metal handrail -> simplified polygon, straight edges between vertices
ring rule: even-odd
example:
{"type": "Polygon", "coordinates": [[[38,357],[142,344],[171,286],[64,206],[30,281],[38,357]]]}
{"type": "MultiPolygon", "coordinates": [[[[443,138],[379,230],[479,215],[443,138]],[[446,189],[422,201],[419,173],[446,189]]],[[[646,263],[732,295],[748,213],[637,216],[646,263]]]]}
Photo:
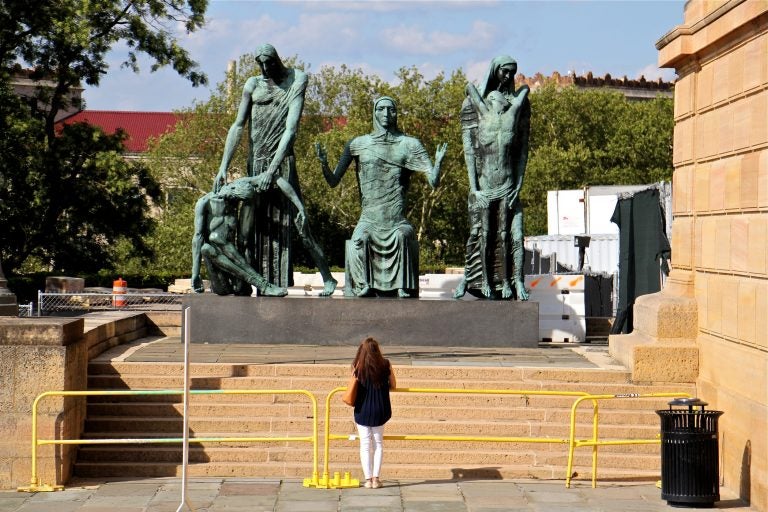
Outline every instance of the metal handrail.
{"type": "MultiPolygon", "coordinates": [[[[38,413],[38,404],[43,399],[51,396],[74,397],[97,396],[184,395],[184,390],[119,390],[97,391],[52,391],[44,392],[37,396],[33,403],[32,412],[32,461],[30,486],[20,487],[16,490],[23,492],[40,492],[62,490],[63,486],[55,484],[42,484],[37,474],[37,447],[45,445],[61,445],[130,444],[183,443],[183,437],[163,438],[90,439],[39,439],[37,435],[38,413]]],[[[313,475],[304,482],[317,482],[318,474],[318,426],[317,399],[311,392],[304,390],[238,390],[190,390],[191,395],[217,394],[223,395],[234,394],[282,394],[303,395],[308,396],[312,404],[312,434],[307,436],[253,437],[194,437],[194,442],[267,442],[304,441],[313,443],[313,475]]]]}
{"type": "Polygon", "coordinates": [[[599,440],[598,435],[598,418],[599,410],[598,401],[603,400],[620,399],[665,398],[692,397],[686,392],[662,392],[644,394],[630,393],[607,395],[590,395],[577,398],[572,406],[570,420],[569,449],[566,473],[566,488],[570,488],[573,464],[573,455],[576,447],[585,446],[592,446],[592,488],[596,488],[597,474],[597,446],[609,446],[639,444],[660,444],[660,439],[625,439],[599,440]],[[593,409],[593,417],[592,438],[587,440],[579,440],[575,439],[576,419],[576,413],[579,405],[586,400],[592,401],[593,409]]]}
{"type": "MultiPolygon", "coordinates": [[[[346,391],[346,386],[334,388],[327,396],[325,405],[324,446],[324,464],[323,475],[316,483],[317,488],[324,488],[359,487],[359,480],[351,478],[347,472],[342,478],[337,472],[332,479],[329,472],[330,440],[349,439],[349,435],[330,434],[330,401],[332,396],[339,392],[346,391]]],[[[590,395],[586,392],[568,391],[522,390],[476,389],[417,388],[416,388],[397,388],[391,391],[406,393],[504,395],[527,396],[558,396],[585,397],[590,395]]],[[[517,442],[563,444],[568,444],[569,439],[521,437],[480,436],[417,435],[384,435],[383,439],[396,440],[483,442],[517,442]]]]}

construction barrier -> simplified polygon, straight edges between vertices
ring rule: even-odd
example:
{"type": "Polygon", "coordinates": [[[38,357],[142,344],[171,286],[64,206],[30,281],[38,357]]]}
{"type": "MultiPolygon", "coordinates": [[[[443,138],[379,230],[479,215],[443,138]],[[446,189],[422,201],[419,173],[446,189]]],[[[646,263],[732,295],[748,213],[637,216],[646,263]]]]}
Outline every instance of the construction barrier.
{"type": "Polygon", "coordinates": [[[687,393],[665,393],[634,394],[636,393],[605,395],[590,395],[577,398],[572,406],[570,421],[569,452],[566,473],[566,488],[570,488],[573,465],[573,455],[576,447],[587,446],[592,446],[592,487],[596,488],[597,474],[597,460],[598,446],[608,446],[642,444],[660,444],[660,438],[652,439],[641,439],[623,440],[619,439],[605,440],[598,440],[598,416],[599,412],[598,401],[603,400],[628,399],[657,398],[679,398],[692,397],[687,393]],[[593,419],[592,438],[587,440],[575,440],[576,418],[576,413],[580,403],[591,400],[593,407],[593,419]]]}
{"type": "MultiPolygon", "coordinates": [[[[182,443],[185,439],[181,437],[167,438],[88,439],[38,439],[37,432],[38,415],[37,411],[39,402],[43,399],[51,396],[74,397],[100,396],[183,395],[184,390],[132,390],[116,391],[51,391],[42,393],[33,401],[32,413],[31,480],[29,486],[17,488],[21,492],[41,492],[63,490],[63,485],[42,484],[37,474],[37,450],[40,445],[133,444],[182,443]]],[[[318,444],[317,399],[311,392],[304,390],[189,390],[190,395],[216,394],[221,395],[236,394],[253,395],[258,394],[291,395],[306,395],[312,403],[312,433],[308,436],[254,437],[191,437],[195,442],[279,442],[296,441],[311,442],[313,449],[313,472],[311,477],[304,480],[304,485],[309,486],[318,481],[318,444]]]]}

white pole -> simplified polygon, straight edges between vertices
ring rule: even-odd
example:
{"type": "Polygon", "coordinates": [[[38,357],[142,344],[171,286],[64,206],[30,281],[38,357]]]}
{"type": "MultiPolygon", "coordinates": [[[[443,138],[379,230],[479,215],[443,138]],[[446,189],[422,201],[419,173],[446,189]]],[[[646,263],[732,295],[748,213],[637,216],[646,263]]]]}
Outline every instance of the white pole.
{"type": "Polygon", "coordinates": [[[184,330],[183,328],[184,350],[184,383],[183,406],[183,445],[182,476],[181,501],[176,512],[181,512],[185,504],[190,510],[194,511],[187,494],[188,475],[187,474],[189,454],[189,396],[190,387],[189,348],[190,338],[189,334],[190,326],[189,306],[183,312],[184,330]]]}

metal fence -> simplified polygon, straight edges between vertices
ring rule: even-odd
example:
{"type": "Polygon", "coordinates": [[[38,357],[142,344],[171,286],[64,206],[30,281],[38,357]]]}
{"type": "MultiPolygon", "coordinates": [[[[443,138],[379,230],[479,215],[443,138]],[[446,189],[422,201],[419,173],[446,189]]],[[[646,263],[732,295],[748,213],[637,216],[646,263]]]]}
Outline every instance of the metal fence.
{"type": "Polygon", "coordinates": [[[27,304],[18,304],[18,317],[32,317],[34,313],[33,301],[27,304]]]}
{"type": "Polygon", "coordinates": [[[38,292],[38,305],[37,316],[45,316],[61,312],[82,312],[112,310],[146,311],[180,310],[184,294],[170,293],[123,293],[119,294],[105,293],[58,293],[38,292]]]}

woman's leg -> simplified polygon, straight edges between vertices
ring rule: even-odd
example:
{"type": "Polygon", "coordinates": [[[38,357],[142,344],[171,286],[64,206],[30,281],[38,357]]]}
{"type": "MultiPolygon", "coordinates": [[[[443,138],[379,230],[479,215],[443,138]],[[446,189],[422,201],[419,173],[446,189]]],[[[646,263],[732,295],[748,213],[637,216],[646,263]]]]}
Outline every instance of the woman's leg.
{"type": "Polygon", "coordinates": [[[384,425],[370,428],[374,443],[374,448],[372,477],[377,480],[380,474],[383,458],[383,435],[384,425]]]}
{"type": "Polygon", "coordinates": [[[372,477],[371,448],[372,429],[373,428],[357,424],[357,427],[360,440],[360,459],[365,479],[369,481],[372,477]]]}

